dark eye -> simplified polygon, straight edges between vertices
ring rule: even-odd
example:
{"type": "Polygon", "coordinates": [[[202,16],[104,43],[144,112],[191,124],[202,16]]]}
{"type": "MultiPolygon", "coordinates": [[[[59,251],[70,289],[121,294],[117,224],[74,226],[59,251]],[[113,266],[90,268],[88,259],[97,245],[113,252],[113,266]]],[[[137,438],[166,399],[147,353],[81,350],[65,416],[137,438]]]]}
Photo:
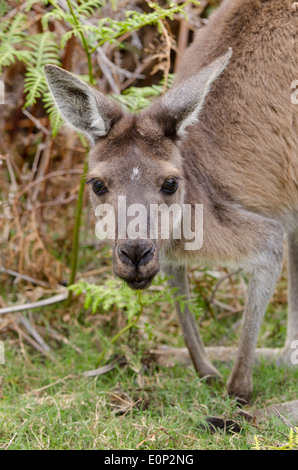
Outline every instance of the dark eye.
{"type": "Polygon", "coordinates": [[[161,188],[162,191],[167,194],[171,194],[175,192],[176,191],[178,187],[178,183],[175,179],[171,178],[167,180],[163,183],[163,184],[161,188]]]}
{"type": "Polygon", "coordinates": [[[95,194],[99,196],[102,195],[108,191],[108,190],[104,183],[96,180],[92,182],[92,189],[95,194]]]}

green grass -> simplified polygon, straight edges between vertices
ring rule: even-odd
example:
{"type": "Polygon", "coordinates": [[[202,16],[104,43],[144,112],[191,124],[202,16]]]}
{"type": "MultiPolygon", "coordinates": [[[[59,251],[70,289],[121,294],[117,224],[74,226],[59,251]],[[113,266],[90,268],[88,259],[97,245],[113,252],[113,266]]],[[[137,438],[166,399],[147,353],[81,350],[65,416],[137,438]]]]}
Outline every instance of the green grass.
{"type": "MultiPolygon", "coordinates": [[[[254,435],[258,436],[262,444],[281,445],[287,442],[288,428],[273,418],[256,426],[240,420],[242,431],[238,434],[226,434],[220,431],[212,435],[201,427],[207,416],[236,416],[236,403],[227,396],[224,385],[209,386],[197,377],[192,367],[175,366],[170,368],[158,367],[150,362],[141,363],[142,344],[138,345],[133,335],[126,336],[119,348],[130,348],[131,363],[94,378],[84,378],[81,372],[94,368],[99,355],[98,346],[101,336],[98,325],[98,318],[89,316],[84,312],[74,316],[67,326],[57,319],[60,313],[56,311],[55,326],[60,325],[60,330],[67,334],[70,345],[56,346],[53,354],[54,360],[46,359],[24,344],[25,356],[15,336],[6,339],[6,365],[0,365],[1,387],[2,398],[0,402],[0,448],[21,449],[186,449],[251,449],[254,444],[254,435]],[[80,348],[81,354],[75,348],[80,348]]],[[[262,363],[254,368],[254,407],[259,408],[276,403],[297,398],[297,387],[298,371],[262,363]]],[[[219,366],[225,380],[230,372],[228,366],[219,366]]]]}
{"type": "MultiPolygon", "coordinates": [[[[69,345],[56,341],[46,333],[41,334],[52,349],[53,359],[46,358],[20,339],[15,332],[2,330],[0,338],[5,344],[6,365],[0,365],[0,449],[136,449],[165,450],[172,449],[193,450],[197,449],[236,450],[252,449],[257,435],[261,446],[282,446],[288,442],[289,429],[275,417],[258,424],[247,423],[238,417],[235,401],[227,396],[225,385],[208,386],[205,381],[198,378],[192,366],[161,367],[146,358],[146,351],[162,344],[176,347],[184,345],[173,307],[166,302],[146,307],[139,323],[141,328],[126,333],[114,344],[106,358],[108,363],[116,357],[125,356],[129,363],[100,376],[86,379],[81,373],[97,367],[100,354],[107,341],[123,328],[127,321],[127,313],[115,306],[108,312],[99,307],[96,315],[83,308],[83,299],[75,297],[70,310],[61,304],[32,312],[36,326],[50,326],[68,339],[69,345]],[[222,416],[235,419],[240,423],[242,431],[236,434],[227,434],[221,431],[212,434],[204,429],[203,424],[208,416],[222,416]]],[[[237,345],[239,329],[233,325],[240,320],[242,314],[226,315],[224,310],[215,308],[212,314],[203,299],[211,293],[217,281],[209,272],[202,271],[195,289],[194,277],[190,275],[192,293],[197,307],[197,317],[205,345],[237,345]]],[[[251,409],[257,409],[287,401],[297,399],[298,368],[289,369],[268,364],[264,361],[254,367],[254,391],[251,409]]],[[[274,300],[268,308],[259,336],[259,347],[282,347],[286,331],[286,305],[274,300]]],[[[234,299],[241,307],[244,297],[241,276],[237,274],[233,279],[222,284],[215,297],[223,303],[233,305],[234,299]]],[[[112,264],[105,247],[94,256],[94,248],[86,247],[79,261],[79,270],[83,272],[112,264]]],[[[6,303],[19,303],[23,285],[13,285],[11,278],[11,284],[4,282],[0,288],[0,295],[6,303]]],[[[220,364],[219,369],[226,382],[233,365],[220,364]]],[[[91,282],[104,283],[111,273],[107,272],[91,282]]],[[[284,284],[277,287],[277,292],[284,292],[284,284]]]]}

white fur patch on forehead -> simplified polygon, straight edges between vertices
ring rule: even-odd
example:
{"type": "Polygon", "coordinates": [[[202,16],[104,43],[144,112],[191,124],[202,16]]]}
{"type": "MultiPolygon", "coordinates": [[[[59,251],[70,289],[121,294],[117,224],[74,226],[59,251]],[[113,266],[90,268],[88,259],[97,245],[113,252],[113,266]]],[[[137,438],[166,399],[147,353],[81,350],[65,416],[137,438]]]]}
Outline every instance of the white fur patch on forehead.
{"type": "Polygon", "coordinates": [[[140,171],[139,167],[134,167],[131,174],[131,180],[134,181],[135,179],[139,179],[141,174],[140,171]]]}

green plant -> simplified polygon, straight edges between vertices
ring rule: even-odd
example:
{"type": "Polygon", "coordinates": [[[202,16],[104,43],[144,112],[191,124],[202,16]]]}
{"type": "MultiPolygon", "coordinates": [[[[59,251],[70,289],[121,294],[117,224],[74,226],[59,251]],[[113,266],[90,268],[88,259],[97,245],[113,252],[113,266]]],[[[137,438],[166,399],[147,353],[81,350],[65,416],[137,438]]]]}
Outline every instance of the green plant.
{"type": "Polygon", "coordinates": [[[108,279],[104,285],[95,285],[82,281],[69,287],[76,295],[84,294],[85,298],[84,309],[90,308],[93,314],[97,312],[100,305],[104,311],[109,311],[114,307],[125,311],[127,316],[127,325],[111,339],[108,346],[104,348],[99,358],[99,363],[103,360],[109,348],[125,333],[135,327],[145,308],[158,304],[158,302],[167,302],[172,305],[177,301],[185,301],[180,296],[174,296],[175,289],[171,289],[165,284],[168,278],[163,278],[159,276],[154,282],[154,286],[158,288],[162,287],[162,290],[144,292],[140,291],[135,292],[122,282],[115,279],[108,279]]]}
{"type": "MultiPolygon", "coordinates": [[[[125,33],[135,31],[149,24],[160,26],[162,21],[178,13],[184,13],[184,7],[191,2],[196,4],[195,0],[188,0],[181,5],[172,5],[168,8],[163,8],[154,2],[148,5],[154,10],[150,13],[143,13],[127,10],[125,12],[126,19],[122,21],[117,21],[110,18],[100,18],[96,24],[89,22],[89,17],[101,9],[106,2],[102,0],[92,0],[84,1],[67,0],[67,8],[63,8],[56,0],[28,0],[26,4],[25,13],[18,12],[12,21],[10,19],[2,21],[0,25],[0,74],[3,67],[7,67],[18,61],[23,62],[26,66],[24,91],[26,95],[24,109],[33,105],[41,97],[49,117],[54,137],[58,132],[63,122],[48,90],[43,70],[44,65],[48,63],[61,66],[61,55],[69,40],[74,36],[80,40],[86,58],[88,67],[88,76],[79,76],[92,84],[96,84],[92,62],[92,54],[106,42],[112,43],[125,33]],[[28,36],[30,21],[28,14],[36,4],[43,4],[51,9],[40,20],[44,32],[28,36]],[[60,37],[49,29],[49,23],[54,20],[67,25],[67,31],[60,37]]],[[[142,100],[136,105],[136,100],[141,97],[133,90],[126,92],[126,98],[118,100],[131,110],[140,109],[149,103],[148,99],[142,100]],[[133,106],[129,105],[133,98],[133,106]]],[[[144,88],[143,96],[155,96],[165,90],[161,87],[144,88]]]]}
{"type": "Polygon", "coordinates": [[[298,448],[298,428],[296,427],[295,429],[291,428],[289,433],[288,442],[282,446],[264,446],[261,442],[258,436],[254,436],[255,445],[254,443],[253,448],[255,450],[297,450],[298,448]]]}
{"type": "MultiPolygon", "coordinates": [[[[144,87],[130,87],[122,92],[120,95],[114,94],[111,97],[116,101],[122,105],[127,111],[136,112],[141,110],[150,104],[153,98],[159,96],[164,92],[165,86],[165,82],[166,81],[162,80],[159,85],[155,85],[144,87]]],[[[174,74],[169,74],[166,86],[169,87],[171,86],[174,78],[174,74]]]]}
{"type": "MultiPolygon", "coordinates": [[[[87,159],[88,151],[87,149],[84,165],[83,172],[80,182],[80,185],[78,195],[75,223],[73,235],[73,245],[71,263],[71,271],[69,280],[69,284],[72,285],[74,284],[76,274],[78,261],[79,241],[79,234],[81,223],[81,218],[83,202],[84,190],[87,172],[88,170],[88,163],[87,159]]],[[[66,304],[68,307],[71,302],[72,296],[72,292],[70,289],[66,304]]]]}
{"type": "Polygon", "coordinates": [[[32,35],[28,37],[26,33],[28,26],[28,19],[26,15],[18,12],[12,21],[8,20],[4,21],[0,24],[0,74],[3,67],[7,67],[18,61],[24,62],[26,66],[24,85],[24,89],[26,96],[24,108],[34,105],[38,98],[42,98],[47,113],[48,113],[51,124],[53,135],[57,133],[62,124],[62,120],[48,89],[43,70],[45,63],[51,63],[54,65],[60,65],[60,58],[59,49],[54,34],[49,31],[39,34],[32,35]]]}

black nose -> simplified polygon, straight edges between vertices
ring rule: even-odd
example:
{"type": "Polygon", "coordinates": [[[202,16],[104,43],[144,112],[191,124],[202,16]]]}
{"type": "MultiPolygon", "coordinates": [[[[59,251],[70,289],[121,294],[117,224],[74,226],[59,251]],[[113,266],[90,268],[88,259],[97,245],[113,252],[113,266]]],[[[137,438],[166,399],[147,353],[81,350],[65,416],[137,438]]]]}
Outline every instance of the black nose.
{"type": "Polygon", "coordinates": [[[133,263],[136,267],[148,263],[153,257],[154,249],[154,245],[146,243],[146,245],[142,244],[129,244],[124,246],[118,247],[118,251],[120,259],[125,263],[129,264],[133,263]]]}

